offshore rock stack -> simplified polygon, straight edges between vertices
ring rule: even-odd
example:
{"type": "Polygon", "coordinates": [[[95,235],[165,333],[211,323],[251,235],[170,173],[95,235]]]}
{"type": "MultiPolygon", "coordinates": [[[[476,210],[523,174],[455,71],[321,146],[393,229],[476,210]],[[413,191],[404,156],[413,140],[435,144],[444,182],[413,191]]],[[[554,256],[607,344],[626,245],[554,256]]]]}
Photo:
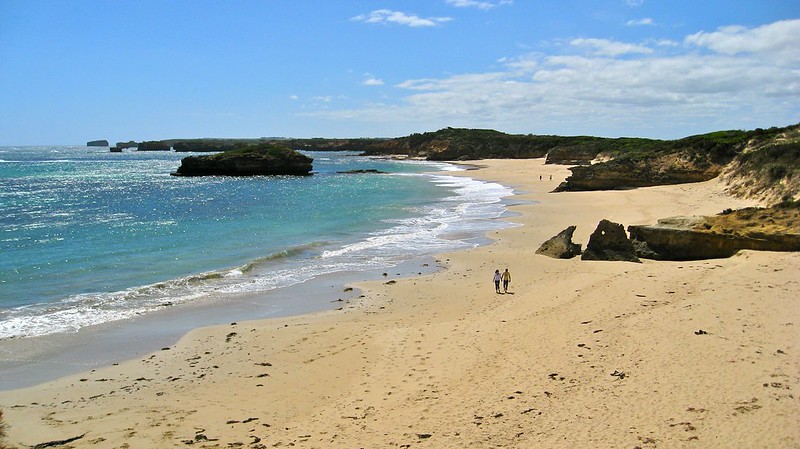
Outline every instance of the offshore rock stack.
{"type": "Polygon", "coordinates": [[[287,147],[270,144],[258,144],[206,156],[191,156],[182,159],[181,165],[173,175],[178,176],[245,176],[268,175],[287,175],[306,176],[311,174],[313,159],[287,147]]]}

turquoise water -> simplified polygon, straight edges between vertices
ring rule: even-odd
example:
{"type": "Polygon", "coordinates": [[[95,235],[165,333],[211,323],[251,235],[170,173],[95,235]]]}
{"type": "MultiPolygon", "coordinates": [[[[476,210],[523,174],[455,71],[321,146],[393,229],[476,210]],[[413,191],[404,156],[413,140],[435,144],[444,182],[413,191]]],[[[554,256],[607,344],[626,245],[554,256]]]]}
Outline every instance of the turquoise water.
{"type": "Polygon", "coordinates": [[[76,331],[85,327],[140,316],[164,307],[224,301],[236,295],[265,293],[328,274],[386,268],[414,258],[474,245],[474,238],[505,224],[497,219],[505,210],[500,199],[512,193],[507,187],[448,175],[451,165],[420,162],[372,159],[345,153],[307,153],[315,159],[313,177],[170,177],[186,154],[167,152],[140,152],[110,153],[107,148],[67,147],[1,147],[0,158],[0,338],[22,338],[76,331]],[[384,171],[387,175],[341,174],[336,172],[369,168],[384,171]]]}

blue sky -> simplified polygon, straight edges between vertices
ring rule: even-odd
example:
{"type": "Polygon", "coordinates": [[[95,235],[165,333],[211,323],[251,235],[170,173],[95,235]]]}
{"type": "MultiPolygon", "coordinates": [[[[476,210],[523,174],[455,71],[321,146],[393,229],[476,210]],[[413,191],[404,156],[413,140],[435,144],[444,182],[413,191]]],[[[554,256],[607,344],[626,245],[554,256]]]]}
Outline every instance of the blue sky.
{"type": "Polygon", "coordinates": [[[278,0],[246,1],[0,0],[0,145],[82,144],[93,139],[116,141],[198,137],[395,137],[447,127],[489,128],[510,133],[675,138],[717,130],[783,126],[800,122],[800,0],[563,0],[556,2],[528,0],[278,0]]]}

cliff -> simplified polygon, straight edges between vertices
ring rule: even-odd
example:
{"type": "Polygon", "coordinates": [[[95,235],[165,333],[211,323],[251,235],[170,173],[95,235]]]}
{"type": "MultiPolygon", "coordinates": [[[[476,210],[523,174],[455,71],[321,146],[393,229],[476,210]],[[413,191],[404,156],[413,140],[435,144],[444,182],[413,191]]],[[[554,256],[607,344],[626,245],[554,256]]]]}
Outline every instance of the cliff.
{"type": "Polygon", "coordinates": [[[762,199],[772,204],[787,199],[797,198],[800,181],[800,124],[783,128],[758,129],[751,131],[722,131],[670,141],[642,140],[638,142],[626,141],[624,146],[607,148],[595,156],[604,162],[570,168],[572,175],[554,191],[570,191],[603,190],[705,181],[724,174],[723,178],[731,185],[730,192],[735,195],[762,199]]]}
{"type": "Polygon", "coordinates": [[[182,159],[180,166],[174,175],[179,176],[206,176],[210,175],[233,176],[276,175],[310,175],[312,168],[312,159],[287,147],[270,144],[257,144],[206,156],[191,156],[182,159]]]}
{"type": "Polygon", "coordinates": [[[800,125],[779,129],[776,134],[763,130],[756,130],[745,150],[735,158],[733,162],[725,167],[721,176],[728,186],[728,192],[736,196],[747,198],[754,198],[770,204],[787,201],[800,201],[800,125]]]}

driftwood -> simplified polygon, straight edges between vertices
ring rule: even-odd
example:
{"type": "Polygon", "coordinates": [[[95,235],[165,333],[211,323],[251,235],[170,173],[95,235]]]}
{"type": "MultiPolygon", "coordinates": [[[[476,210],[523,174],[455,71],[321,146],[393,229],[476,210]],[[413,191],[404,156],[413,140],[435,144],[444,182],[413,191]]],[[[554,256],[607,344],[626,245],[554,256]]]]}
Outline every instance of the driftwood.
{"type": "Polygon", "coordinates": [[[41,443],[31,446],[31,449],[42,449],[52,447],[61,446],[83,438],[86,434],[85,432],[84,434],[62,440],[57,440],[41,443]]]}

